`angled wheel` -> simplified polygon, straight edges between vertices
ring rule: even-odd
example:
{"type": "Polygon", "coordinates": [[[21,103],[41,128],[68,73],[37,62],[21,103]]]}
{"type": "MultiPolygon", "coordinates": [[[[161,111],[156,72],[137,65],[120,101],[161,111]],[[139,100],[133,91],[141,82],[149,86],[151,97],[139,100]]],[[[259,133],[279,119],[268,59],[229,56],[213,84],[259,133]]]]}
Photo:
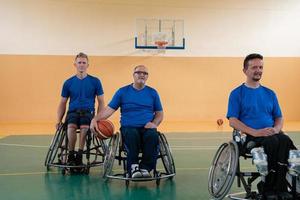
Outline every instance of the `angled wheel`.
{"type": "Polygon", "coordinates": [[[175,174],[176,172],[174,160],[172,155],[171,152],[169,145],[164,134],[160,133],[159,134],[159,150],[163,165],[164,165],[165,170],[167,173],[168,174],[175,174]]]}
{"type": "Polygon", "coordinates": [[[63,123],[56,131],[56,132],[52,140],[48,151],[45,160],[44,165],[47,166],[47,170],[50,164],[53,163],[56,156],[59,148],[63,142],[63,140],[66,134],[66,127],[63,123]]]}
{"type": "Polygon", "coordinates": [[[101,147],[102,153],[101,151],[101,155],[103,152],[103,155],[105,155],[108,149],[108,145],[103,141],[105,140],[102,140],[95,136],[93,136],[93,142],[94,146],[98,148],[101,147]]]}
{"type": "Polygon", "coordinates": [[[208,188],[210,195],[214,197],[214,199],[219,200],[223,199],[226,196],[230,189],[233,183],[236,173],[239,152],[238,151],[238,147],[236,143],[237,142],[231,141],[228,143],[224,143],[220,146],[215,155],[210,168],[208,180],[208,188]]]}
{"type": "Polygon", "coordinates": [[[112,170],[116,154],[117,154],[117,152],[120,140],[120,134],[118,133],[112,136],[108,145],[108,147],[106,151],[103,166],[103,178],[107,178],[107,175],[110,175],[112,170]]]}
{"type": "Polygon", "coordinates": [[[290,188],[292,192],[297,192],[295,193],[300,194],[300,179],[299,174],[294,172],[295,173],[287,173],[286,175],[286,179],[290,186],[290,188]]]}

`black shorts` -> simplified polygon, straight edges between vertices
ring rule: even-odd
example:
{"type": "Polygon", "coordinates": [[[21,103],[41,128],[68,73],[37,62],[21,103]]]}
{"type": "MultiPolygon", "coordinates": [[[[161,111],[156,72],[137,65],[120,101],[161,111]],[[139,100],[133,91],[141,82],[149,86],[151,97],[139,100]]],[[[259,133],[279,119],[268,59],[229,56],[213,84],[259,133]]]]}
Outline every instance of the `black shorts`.
{"type": "Polygon", "coordinates": [[[89,111],[85,110],[78,110],[74,111],[68,112],[66,119],[66,123],[69,124],[74,124],[78,126],[79,127],[83,125],[85,125],[89,126],[93,117],[94,117],[94,112],[89,111]]]}

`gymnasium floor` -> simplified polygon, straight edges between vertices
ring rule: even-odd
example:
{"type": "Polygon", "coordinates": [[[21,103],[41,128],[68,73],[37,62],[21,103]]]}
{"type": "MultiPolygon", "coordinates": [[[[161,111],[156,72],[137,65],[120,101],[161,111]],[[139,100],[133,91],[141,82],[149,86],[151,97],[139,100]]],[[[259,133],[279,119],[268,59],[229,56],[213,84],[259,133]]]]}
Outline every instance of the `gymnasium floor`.
{"type": "MultiPolygon", "coordinates": [[[[50,199],[63,200],[69,199],[76,200],[94,199],[97,200],[104,199],[111,200],[128,199],[133,200],[137,199],[150,200],[168,200],[172,199],[185,200],[198,199],[203,200],[210,199],[207,189],[207,178],[211,160],[218,146],[223,142],[230,140],[232,134],[228,132],[208,132],[204,133],[170,133],[166,134],[169,143],[170,143],[175,161],[177,173],[173,180],[162,180],[158,188],[154,182],[143,182],[133,183],[132,181],[127,189],[124,182],[125,181],[113,180],[107,183],[103,181],[101,168],[93,168],[89,175],[67,175],[63,176],[59,170],[55,168],[48,172],[43,165],[45,156],[52,137],[51,135],[13,135],[0,138],[0,189],[1,199],[10,200],[28,199],[33,200],[46,200],[50,199]]],[[[290,132],[289,134],[296,144],[300,144],[300,136],[299,132],[290,132]]],[[[250,161],[246,163],[242,163],[242,168],[253,169],[250,161]]],[[[236,188],[235,182],[232,192],[239,192],[242,190],[236,188]]]]}

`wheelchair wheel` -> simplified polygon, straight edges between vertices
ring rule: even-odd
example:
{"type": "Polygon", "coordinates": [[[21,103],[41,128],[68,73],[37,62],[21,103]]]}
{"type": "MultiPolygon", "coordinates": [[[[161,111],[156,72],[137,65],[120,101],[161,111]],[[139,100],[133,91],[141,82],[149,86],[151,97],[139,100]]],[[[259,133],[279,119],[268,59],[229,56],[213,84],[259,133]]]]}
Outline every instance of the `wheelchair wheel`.
{"type": "Polygon", "coordinates": [[[167,174],[175,174],[176,172],[173,156],[172,156],[170,148],[168,143],[164,134],[160,133],[159,134],[159,148],[160,154],[162,161],[163,164],[167,174]]]}
{"type": "Polygon", "coordinates": [[[101,154],[105,155],[108,149],[107,144],[103,141],[105,140],[102,140],[95,136],[93,136],[93,143],[95,147],[100,147],[102,148],[98,150],[101,151],[101,150],[103,151],[99,154],[101,154]]]}
{"type": "Polygon", "coordinates": [[[212,164],[210,168],[208,180],[208,188],[210,195],[214,197],[214,199],[218,200],[222,199],[226,196],[230,189],[233,183],[236,173],[237,166],[238,162],[238,154],[239,156],[238,147],[236,143],[237,142],[231,141],[232,142],[222,144],[217,151],[212,162],[212,164]]]}
{"type": "Polygon", "coordinates": [[[63,123],[57,130],[52,140],[48,151],[45,160],[44,164],[49,170],[49,165],[51,165],[53,163],[56,156],[59,148],[63,142],[63,140],[66,134],[66,127],[63,123]]]}
{"type": "Polygon", "coordinates": [[[107,175],[110,175],[112,170],[115,158],[118,148],[120,141],[120,134],[118,133],[114,135],[113,136],[110,140],[107,151],[106,152],[103,165],[103,178],[107,178],[107,175]]]}

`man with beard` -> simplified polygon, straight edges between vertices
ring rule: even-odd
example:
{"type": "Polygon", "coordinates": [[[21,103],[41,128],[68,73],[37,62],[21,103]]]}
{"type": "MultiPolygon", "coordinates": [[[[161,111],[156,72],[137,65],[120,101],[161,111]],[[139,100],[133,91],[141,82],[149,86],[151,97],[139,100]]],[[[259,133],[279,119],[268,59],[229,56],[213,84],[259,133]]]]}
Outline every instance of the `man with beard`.
{"type": "Polygon", "coordinates": [[[246,143],[253,141],[256,146],[262,146],[267,155],[268,167],[268,174],[264,183],[260,181],[258,188],[265,199],[286,199],[291,196],[287,192],[286,174],[287,170],[287,161],[290,149],[296,149],[290,138],[282,132],[283,123],[283,119],[280,107],[275,93],[270,89],[261,85],[260,81],[263,71],[263,56],[259,54],[249,54],[244,60],[244,64],[243,71],[246,76],[246,82],[241,85],[232,91],[229,98],[227,117],[229,120],[230,126],[246,134],[246,143]]]}
{"type": "Polygon", "coordinates": [[[133,75],[134,82],[121,88],[116,92],[108,106],[93,119],[90,126],[92,132],[96,135],[99,130],[96,122],[102,119],[106,119],[109,117],[120,107],[121,115],[121,132],[127,154],[127,169],[131,178],[147,178],[151,176],[150,173],[156,166],[157,155],[158,137],[157,128],[163,119],[163,111],[159,96],[156,90],[150,87],[145,85],[148,78],[148,69],[143,65],[139,65],[134,68],[133,75]],[[138,157],[140,150],[142,153],[142,159],[139,164],[138,157]]]}

